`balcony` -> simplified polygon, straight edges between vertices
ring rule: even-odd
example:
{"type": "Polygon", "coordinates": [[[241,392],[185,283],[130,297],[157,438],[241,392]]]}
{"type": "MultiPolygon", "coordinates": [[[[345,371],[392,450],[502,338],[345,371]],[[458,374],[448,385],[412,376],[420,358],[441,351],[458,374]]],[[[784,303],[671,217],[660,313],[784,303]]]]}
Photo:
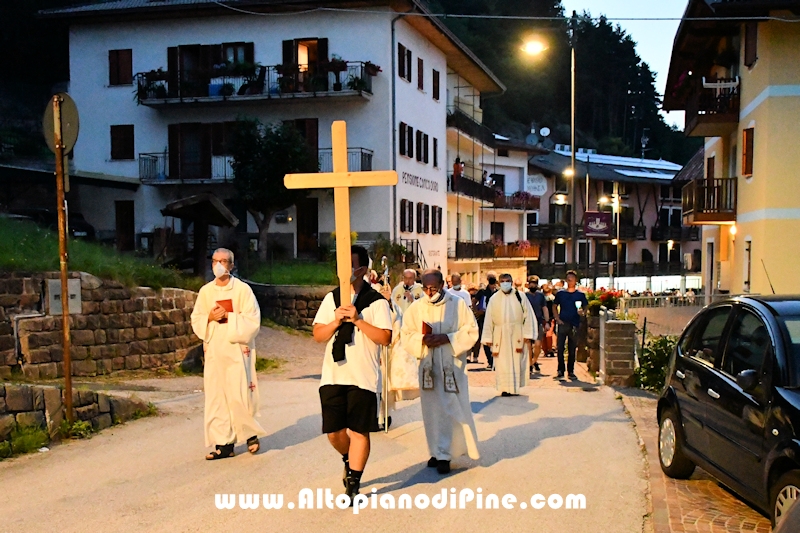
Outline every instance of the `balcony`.
{"type": "MultiPolygon", "coordinates": [[[[564,278],[568,270],[575,270],[581,278],[586,277],[592,278],[607,277],[611,275],[614,264],[607,262],[593,262],[588,265],[588,271],[586,264],[566,263],[555,264],[550,263],[528,262],[528,274],[535,274],[542,278],[564,278]]],[[[612,273],[616,276],[624,276],[635,277],[648,276],[681,275],[689,273],[681,262],[668,262],[664,263],[652,262],[632,263],[621,264],[619,268],[612,273]]]]}
{"type": "MultiPolygon", "coordinates": [[[[527,236],[529,240],[540,240],[567,239],[572,237],[570,230],[570,225],[557,223],[555,224],[543,224],[528,227],[527,236]]],[[[619,238],[623,241],[646,240],[646,227],[633,224],[623,224],[620,229],[619,238]]],[[[575,236],[578,238],[584,238],[584,229],[583,225],[575,225],[575,236]]],[[[616,238],[616,226],[611,227],[611,235],[609,239],[616,238]]]]}
{"type": "MultiPolygon", "coordinates": [[[[363,148],[348,148],[348,171],[353,172],[368,171],[372,170],[373,151],[363,148]]],[[[319,162],[320,172],[324,172],[328,173],[333,172],[333,162],[332,157],[333,153],[331,148],[319,149],[319,162]]]]}
{"type": "Polygon", "coordinates": [[[736,222],[737,192],[737,178],[716,178],[691,181],[682,188],[682,212],[684,225],[723,224],[731,224],[736,222]]]}
{"type": "Polygon", "coordinates": [[[490,259],[494,258],[494,247],[491,243],[479,242],[453,241],[448,242],[448,256],[450,259],[463,260],[473,260],[490,259]]]}
{"type": "Polygon", "coordinates": [[[519,192],[512,195],[507,195],[497,194],[494,199],[494,207],[500,209],[522,210],[527,211],[534,211],[540,209],[540,198],[532,196],[525,192],[519,192]]]}
{"type": "Polygon", "coordinates": [[[502,258],[527,259],[537,260],[539,257],[539,245],[534,243],[530,243],[526,241],[522,241],[522,243],[511,243],[494,246],[494,258],[502,258]]]}
{"type": "Polygon", "coordinates": [[[448,110],[446,122],[447,126],[459,130],[469,136],[490,147],[494,147],[495,141],[493,132],[486,126],[474,120],[467,114],[456,107],[451,106],[448,110]]]}
{"type": "Polygon", "coordinates": [[[448,178],[448,192],[459,194],[487,202],[494,202],[496,194],[494,189],[484,185],[480,182],[465,176],[457,177],[450,175],[448,178]]]}
{"type": "Polygon", "coordinates": [[[714,82],[706,82],[699,86],[689,98],[686,105],[686,124],[685,131],[687,136],[706,137],[728,136],[738,125],[740,108],[740,89],[738,77],[731,79],[720,79],[714,82]]]}
{"type": "MultiPolygon", "coordinates": [[[[183,183],[229,183],[233,177],[232,161],[232,156],[211,156],[210,166],[198,164],[190,165],[174,162],[170,165],[169,152],[139,154],[139,175],[142,183],[153,185],[183,183]]],[[[348,148],[348,171],[372,171],[373,151],[363,148],[348,148]]],[[[318,151],[320,172],[333,172],[332,148],[323,148],[318,151]]]]}
{"type": "MultiPolygon", "coordinates": [[[[623,241],[646,240],[646,227],[633,224],[627,224],[623,223],[620,228],[619,233],[619,239],[623,241]]],[[[613,231],[617,231],[615,227],[613,231]]],[[[612,234],[612,236],[617,234],[616,233],[612,234]]]]}
{"type": "Polygon", "coordinates": [[[664,242],[669,240],[682,242],[693,241],[699,241],[701,232],[700,228],[697,226],[689,226],[677,227],[669,226],[663,227],[655,226],[651,228],[651,241],[658,242],[664,242]]]}
{"type": "Polygon", "coordinates": [[[139,104],[158,108],[178,105],[217,104],[228,102],[244,103],[271,100],[301,99],[331,97],[369,98],[372,93],[372,76],[377,73],[364,62],[343,62],[286,68],[282,65],[272,66],[256,66],[249,69],[236,65],[210,70],[188,70],[173,72],[159,70],[136,74],[137,84],[136,97],[139,104]]]}

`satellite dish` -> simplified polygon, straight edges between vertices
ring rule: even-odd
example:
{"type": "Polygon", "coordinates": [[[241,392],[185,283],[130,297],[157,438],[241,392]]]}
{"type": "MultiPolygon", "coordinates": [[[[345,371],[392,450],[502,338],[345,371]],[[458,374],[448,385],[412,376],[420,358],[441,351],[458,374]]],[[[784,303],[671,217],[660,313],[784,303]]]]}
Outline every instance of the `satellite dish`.
{"type": "Polygon", "coordinates": [[[526,136],[526,144],[531,145],[537,145],[539,142],[539,136],[534,133],[530,133],[530,134],[526,136]]]}
{"type": "Polygon", "coordinates": [[[542,137],[548,137],[551,131],[548,127],[544,127],[540,129],[540,133],[542,137]]]}

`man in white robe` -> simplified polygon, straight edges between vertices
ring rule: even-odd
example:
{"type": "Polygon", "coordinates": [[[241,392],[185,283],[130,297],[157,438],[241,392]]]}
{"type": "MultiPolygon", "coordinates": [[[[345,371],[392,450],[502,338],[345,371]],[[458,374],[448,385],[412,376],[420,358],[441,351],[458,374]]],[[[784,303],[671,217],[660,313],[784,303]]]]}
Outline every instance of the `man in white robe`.
{"type": "Polygon", "coordinates": [[[485,345],[490,346],[494,359],[496,378],[496,387],[502,396],[517,396],[521,388],[527,385],[528,377],[528,358],[525,352],[529,341],[535,341],[538,336],[538,326],[534,312],[527,297],[513,288],[512,276],[503,273],[500,277],[500,289],[490,298],[485,315],[481,341],[485,345]]]}
{"type": "Polygon", "coordinates": [[[204,343],[204,385],[205,399],[204,422],[206,446],[216,446],[215,450],[205,457],[209,460],[221,459],[233,456],[234,444],[246,441],[250,452],[255,454],[259,448],[259,437],[267,434],[254,417],[258,416],[258,383],[255,367],[255,339],[260,329],[260,309],[251,288],[245,283],[229,275],[234,265],[234,256],[230,250],[220,248],[212,255],[212,269],[216,279],[201,288],[191,316],[192,327],[195,333],[204,343]]]}
{"type": "Polygon", "coordinates": [[[463,300],[451,294],[445,289],[442,274],[439,270],[428,270],[423,276],[423,286],[426,296],[409,307],[404,315],[401,333],[402,341],[407,350],[420,360],[421,404],[426,435],[430,456],[428,467],[436,467],[439,473],[444,474],[450,472],[450,460],[465,454],[476,460],[480,458],[477,446],[477,435],[470,406],[468,379],[466,373],[466,356],[478,339],[478,327],[474,316],[463,300]]]}
{"type": "Polygon", "coordinates": [[[391,306],[400,318],[411,304],[424,296],[422,289],[422,285],[416,282],[416,272],[412,269],[406,269],[403,273],[403,280],[393,289],[391,297],[391,306]]]}

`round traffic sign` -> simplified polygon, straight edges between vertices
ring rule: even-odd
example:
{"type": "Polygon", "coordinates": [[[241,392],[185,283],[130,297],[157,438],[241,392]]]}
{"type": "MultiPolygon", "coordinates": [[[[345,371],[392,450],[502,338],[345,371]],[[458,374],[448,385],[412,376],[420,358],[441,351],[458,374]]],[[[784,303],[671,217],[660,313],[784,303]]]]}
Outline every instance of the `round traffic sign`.
{"type": "MultiPolygon", "coordinates": [[[[61,92],[53,97],[60,97],[61,125],[62,143],[64,147],[64,154],[70,153],[77,140],[79,131],[79,122],[77,106],[72,98],[66,93],[61,92]]],[[[52,152],[56,153],[55,140],[55,126],[54,121],[53,98],[51,98],[45,110],[43,121],[43,130],[46,143],[48,147],[52,152]]]]}

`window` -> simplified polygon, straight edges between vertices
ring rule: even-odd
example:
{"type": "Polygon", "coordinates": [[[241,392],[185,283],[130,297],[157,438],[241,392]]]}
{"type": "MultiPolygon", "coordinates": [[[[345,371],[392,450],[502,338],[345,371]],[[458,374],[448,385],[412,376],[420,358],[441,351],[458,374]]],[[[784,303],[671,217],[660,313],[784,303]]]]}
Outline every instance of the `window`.
{"type": "Polygon", "coordinates": [[[745,25],[744,63],[748,68],[752,68],[757,59],[757,46],[758,26],[758,22],[750,22],[745,25]]]}
{"type": "Polygon", "coordinates": [[[235,122],[226,122],[222,123],[211,123],[211,156],[221,156],[230,155],[228,143],[231,139],[233,128],[235,128],[236,124],[235,122]]]}
{"type": "Polygon", "coordinates": [[[418,162],[422,162],[424,157],[423,141],[424,137],[424,133],[418,129],[416,132],[416,147],[417,145],[416,159],[418,162]]]}
{"type": "Polygon", "coordinates": [[[557,173],[555,176],[555,192],[566,193],[568,192],[568,178],[561,173],[557,173]]]}
{"type": "Polygon", "coordinates": [[[572,219],[571,218],[571,205],[563,205],[551,204],[549,212],[549,223],[554,224],[570,224],[572,219]]]}
{"type": "Polygon", "coordinates": [[[469,243],[474,241],[474,215],[465,215],[465,229],[466,239],[469,243]]]}
{"type": "Polygon", "coordinates": [[[559,264],[566,263],[566,243],[554,243],[554,258],[553,262],[559,264]]]}
{"type": "Polygon", "coordinates": [[[430,232],[430,206],[427,204],[425,204],[423,209],[424,223],[423,229],[426,234],[430,232]]]}
{"type": "MultiPolygon", "coordinates": [[[[618,257],[617,252],[618,247],[608,242],[600,243],[596,246],[596,261],[602,263],[612,263],[617,261],[618,257]]],[[[619,259],[622,260],[622,257],[619,259]]]]}
{"type": "Polygon", "coordinates": [[[437,168],[439,167],[438,158],[438,140],[437,138],[433,138],[433,165],[436,169],[437,168]]]}
{"type": "Polygon", "coordinates": [[[413,232],[414,220],[414,213],[413,211],[414,203],[404,199],[400,203],[400,231],[405,232],[413,232]]]}
{"type": "Polygon", "coordinates": [[[581,264],[586,264],[589,262],[590,252],[590,244],[585,241],[580,241],[578,244],[578,262],[581,264]]]}
{"type": "Polygon", "coordinates": [[[765,324],[755,315],[750,311],[742,310],[733,322],[731,331],[728,337],[729,341],[724,354],[722,365],[722,370],[733,377],[745,370],[756,370],[760,372],[764,362],[771,349],[771,340],[765,324]]]}
{"type": "Polygon", "coordinates": [[[437,235],[442,234],[442,226],[443,208],[436,206],[432,206],[432,226],[431,233],[437,235]]]}
{"type": "Polygon", "coordinates": [[[509,157],[509,150],[507,149],[498,149],[497,153],[498,157],[509,157]]]}
{"type": "Polygon", "coordinates": [[[708,157],[706,163],[706,179],[710,181],[715,178],[715,157],[708,157]]]}
{"type": "Polygon", "coordinates": [[[398,43],[398,73],[399,77],[407,81],[411,82],[411,72],[412,68],[411,64],[412,56],[411,51],[401,44],[398,43]]]}
{"type": "Polygon", "coordinates": [[[697,340],[692,343],[693,347],[689,354],[694,357],[713,366],[717,356],[725,327],[727,323],[731,307],[726,306],[710,310],[707,314],[704,324],[695,336],[697,340]]]}
{"type": "MultiPolygon", "coordinates": [[[[423,134],[422,139],[422,145],[421,149],[423,152],[423,157],[422,159],[425,164],[429,164],[429,137],[427,134],[423,134]]],[[[418,152],[420,149],[418,146],[418,152]]]]}
{"type": "Polygon", "coordinates": [[[753,176],[753,161],[754,139],[754,128],[748,128],[743,130],[743,141],[742,164],[742,174],[745,176],[753,176]]]}
{"type": "Polygon", "coordinates": [[[659,243],[659,263],[677,263],[682,262],[680,243],[674,242],[671,249],[668,243],[659,243]]]}
{"type": "MultiPolygon", "coordinates": [[[[246,51],[249,44],[243,42],[239,42],[235,43],[222,43],[223,59],[227,62],[232,64],[245,63],[248,57],[246,51]]],[[[249,43],[251,47],[253,43],[249,43]]]]}
{"type": "Polygon", "coordinates": [[[743,289],[745,293],[749,293],[751,288],[751,272],[752,250],[752,240],[745,240],[745,255],[744,276],[743,289]]]}
{"type": "Polygon", "coordinates": [[[417,82],[419,90],[424,90],[424,62],[422,58],[418,58],[417,64],[418,68],[418,80],[417,82]]]}
{"type": "Polygon", "coordinates": [[[437,101],[440,100],[440,72],[434,69],[432,72],[432,80],[433,88],[432,86],[433,99],[437,101]]]}
{"type": "Polygon", "coordinates": [[[111,145],[111,160],[131,160],[135,159],[134,150],[134,125],[113,125],[110,127],[111,145]]]}
{"type": "Polygon", "coordinates": [[[109,50],[109,86],[126,85],[130,85],[133,83],[132,66],[132,49],[124,49],[120,50],[109,50]]]}
{"type": "Polygon", "coordinates": [[[505,243],[504,234],[504,222],[490,222],[490,231],[493,241],[498,241],[501,243],[505,243]]]}
{"type": "Polygon", "coordinates": [[[424,204],[420,202],[416,204],[416,212],[417,222],[416,229],[417,233],[424,233],[424,204]]]}
{"type": "Polygon", "coordinates": [[[527,225],[530,226],[534,226],[538,225],[539,212],[534,212],[532,213],[528,213],[527,216],[527,225]]]}
{"type": "Polygon", "coordinates": [[[400,154],[409,157],[413,157],[414,153],[414,129],[401,121],[399,129],[399,150],[400,154]]]}
{"type": "Polygon", "coordinates": [[[494,188],[505,192],[505,174],[498,174],[494,173],[489,176],[492,180],[494,188]]]}

